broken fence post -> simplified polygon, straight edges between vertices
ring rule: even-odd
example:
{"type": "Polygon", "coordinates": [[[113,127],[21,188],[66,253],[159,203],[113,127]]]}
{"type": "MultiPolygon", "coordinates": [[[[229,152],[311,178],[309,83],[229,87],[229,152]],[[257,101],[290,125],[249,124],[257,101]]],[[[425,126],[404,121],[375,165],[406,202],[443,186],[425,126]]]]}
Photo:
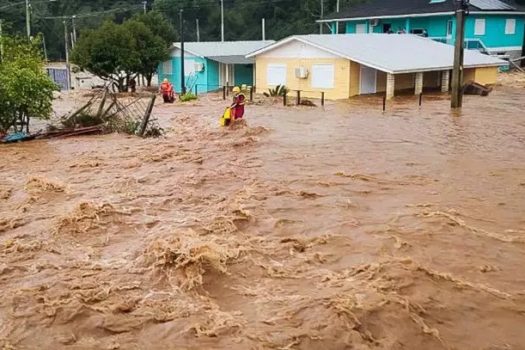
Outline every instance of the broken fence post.
{"type": "Polygon", "coordinates": [[[325,104],[325,92],[321,92],[321,105],[324,106],[325,104]]]}
{"type": "Polygon", "coordinates": [[[299,105],[300,105],[301,99],[301,91],[299,90],[297,90],[297,95],[296,104],[299,105]]]}
{"type": "Polygon", "coordinates": [[[223,86],[223,100],[226,100],[226,86],[223,86]]]}
{"type": "Polygon", "coordinates": [[[383,112],[387,111],[386,110],[386,99],[387,101],[386,93],[383,97],[383,112]]]}
{"type": "Polygon", "coordinates": [[[423,94],[421,92],[419,95],[419,105],[421,108],[422,104],[422,98],[423,94]]]}
{"type": "Polygon", "coordinates": [[[283,105],[286,106],[287,106],[287,96],[286,91],[283,96],[283,105]]]}
{"type": "Polygon", "coordinates": [[[250,89],[250,101],[253,102],[253,97],[254,89],[252,86],[250,89]]]}
{"type": "Polygon", "coordinates": [[[145,132],[151,115],[155,102],[157,95],[153,93],[151,101],[146,111],[139,130],[138,135],[142,137],[144,137],[143,136],[145,132]]]}

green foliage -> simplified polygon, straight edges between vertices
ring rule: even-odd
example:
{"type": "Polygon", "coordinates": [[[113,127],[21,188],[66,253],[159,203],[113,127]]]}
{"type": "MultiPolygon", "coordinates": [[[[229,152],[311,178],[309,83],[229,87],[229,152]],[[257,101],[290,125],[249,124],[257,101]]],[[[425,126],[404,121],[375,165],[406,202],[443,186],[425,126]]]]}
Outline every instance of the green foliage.
{"type": "Polygon", "coordinates": [[[44,72],[42,59],[39,53],[39,39],[34,40],[31,44],[24,39],[14,38],[3,38],[4,53],[0,65],[0,132],[5,132],[11,128],[17,130],[17,122],[27,121],[31,118],[49,119],[52,112],[52,104],[53,92],[57,87],[44,72]]]}
{"type": "Polygon", "coordinates": [[[109,21],[104,23],[99,29],[87,31],[81,36],[72,52],[72,61],[80,66],[103,79],[114,83],[120,91],[126,91],[126,83],[129,78],[139,74],[144,75],[150,84],[160,62],[169,59],[168,43],[164,37],[155,33],[170,32],[170,25],[157,13],[153,12],[146,15],[141,15],[126,21],[122,24],[116,24],[109,21]]]}
{"type": "Polygon", "coordinates": [[[180,96],[180,100],[183,102],[188,102],[193,100],[197,100],[199,98],[196,95],[190,92],[188,92],[185,94],[180,96]]]}
{"type": "Polygon", "coordinates": [[[289,93],[289,89],[285,87],[287,86],[281,85],[277,85],[276,87],[272,89],[268,89],[268,92],[266,92],[263,94],[267,97],[281,97],[289,93]]]}

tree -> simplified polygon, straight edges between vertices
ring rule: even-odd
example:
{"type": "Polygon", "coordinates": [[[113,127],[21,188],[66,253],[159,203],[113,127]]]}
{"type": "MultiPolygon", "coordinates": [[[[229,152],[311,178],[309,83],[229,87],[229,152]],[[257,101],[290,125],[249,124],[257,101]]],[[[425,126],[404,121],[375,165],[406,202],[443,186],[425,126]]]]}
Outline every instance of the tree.
{"type": "Polygon", "coordinates": [[[126,87],[126,80],[140,64],[140,59],[138,54],[135,50],[135,40],[131,32],[127,31],[124,26],[107,21],[98,29],[85,32],[78,41],[71,55],[72,62],[78,65],[81,69],[85,69],[99,77],[116,85],[119,91],[124,91],[126,87]]]}
{"type": "Polygon", "coordinates": [[[80,66],[80,68],[85,69],[105,80],[115,84],[119,91],[127,91],[127,80],[139,74],[144,75],[150,86],[152,78],[155,73],[160,62],[169,59],[167,39],[172,29],[163,18],[154,12],[150,15],[143,15],[126,21],[120,25],[109,21],[105,23],[98,29],[84,32],[78,41],[72,53],[72,61],[80,66]],[[165,38],[156,33],[165,34],[165,38]]]}
{"type": "Polygon", "coordinates": [[[0,63],[0,133],[6,133],[11,127],[16,131],[21,131],[21,125],[26,125],[28,132],[29,118],[49,119],[52,112],[52,105],[53,91],[59,89],[45,73],[42,58],[40,54],[40,40],[36,39],[30,44],[25,39],[15,38],[3,38],[4,53],[0,63]]]}
{"type": "Polygon", "coordinates": [[[159,63],[169,59],[169,48],[172,44],[174,36],[174,31],[171,25],[165,20],[163,16],[156,12],[150,12],[150,13],[137,16],[132,19],[125,22],[124,25],[127,31],[131,33],[135,41],[135,50],[139,58],[139,65],[135,67],[134,72],[142,75],[146,78],[148,86],[151,86],[151,81],[153,76],[157,71],[159,63]]]}

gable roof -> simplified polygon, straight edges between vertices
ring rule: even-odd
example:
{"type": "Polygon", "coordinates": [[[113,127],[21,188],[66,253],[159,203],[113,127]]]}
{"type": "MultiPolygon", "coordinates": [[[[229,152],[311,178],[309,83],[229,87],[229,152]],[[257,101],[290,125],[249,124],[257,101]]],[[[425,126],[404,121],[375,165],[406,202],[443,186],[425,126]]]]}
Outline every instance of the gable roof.
{"type": "MultiPolygon", "coordinates": [[[[436,15],[443,14],[451,14],[455,12],[456,6],[456,0],[447,0],[431,3],[431,0],[370,0],[363,3],[349,6],[339,13],[333,13],[318,22],[328,22],[339,19],[378,18],[382,17],[399,16],[407,17],[428,14],[436,15]]],[[[470,12],[525,12],[525,6],[518,5],[512,0],[471,0],[469,7],[470,12]]]]}
{"type": "MultiPolygon", "coordinates": [[[[247,57],[253,57],[270,51],[295,40],[307,44],[335,55],[376,69],[385,72],[395,74],[453,69],[454,47],[415,35],[405,34],[340,34],[338,35],[302,35],[290,37],[252,53],[247,57]]],[[[498,66],[508,65],[505,61],[471,50],[465,50],[464,59],[465,68],[498,66]]]]}
{"type": "MultiPolygon", "coordinates": [[[[197,56],[204,58],[208,58],[222,63],[231,64],[244,64],[253,63],[253,60],[247,59],[246,55],[253,51],[258,50],[274,43],[276,41],[269,40],[267,41],[236,41],[214,42],[185,42],[185,51],[197,56]]],[[[180,49],[180,43],[173,43],[173,49],[180,49]]]]}

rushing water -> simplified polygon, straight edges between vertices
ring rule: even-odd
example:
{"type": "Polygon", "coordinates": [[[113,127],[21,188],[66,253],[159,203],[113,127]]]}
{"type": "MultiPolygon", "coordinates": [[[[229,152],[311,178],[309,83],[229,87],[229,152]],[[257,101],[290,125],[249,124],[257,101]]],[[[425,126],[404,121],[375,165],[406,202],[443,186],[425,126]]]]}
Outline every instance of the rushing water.
{"type": "Polygon", "coordinates": [[[446,100],[439,96],[426,96],[420,109],[414,97],[399,98],[382,113],[378,98],[361,98],[320,108],[248,105],[248,126],[226,131],[218,129],[217,120],[225,103],[206,97],[193,106],[157,106],[156,113],[168,131],[166,138],[144,140],[119,134],[25,143],[0,147],[0,344],[6,349],[496,349],[525,349],[525,114],[525,90],[501,86],[489,97],[467,97],[462,113],[451,113],[446,100]]]}

